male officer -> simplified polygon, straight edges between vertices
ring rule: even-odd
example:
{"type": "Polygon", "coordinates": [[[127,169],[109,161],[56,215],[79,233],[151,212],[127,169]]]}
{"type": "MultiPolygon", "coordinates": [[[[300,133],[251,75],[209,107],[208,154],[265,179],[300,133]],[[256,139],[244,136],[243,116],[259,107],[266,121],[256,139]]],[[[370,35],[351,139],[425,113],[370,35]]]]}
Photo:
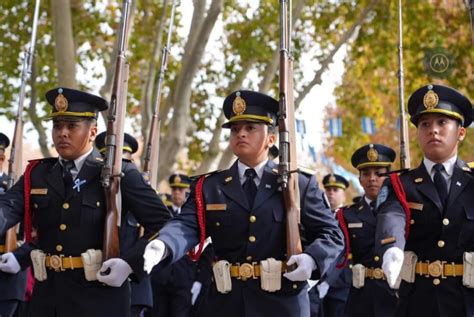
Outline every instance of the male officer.
{"type": "Polygon", "coordinates": [[[269,149],[275,144],[278,103],[275,99],[257,92],[241,90],[229,95],[224,101],[224,112],[228,121],[222,126],[230,129],[230,146],[238,159],[230,169],[209,174],[202,185],[202,191],[193,189],[179,217],[173,219],[161,230],[157,239],[149,243],[144,255],[147,271],[164,257],[167,261],[174,262],[198,242],[200,231],[196,214],[198,206],[204,212],[198,217],[205,216],[207,234],[211,237],[216,259],[214,266],[214,282],[207,295],[205,306],[198,314],[205,316],[310,316],[306,281],[315,270],[316,276],[324,276],[342,249],[343,243],[342,236],[335,220],[331,215],[324,193],[319,190],[314,176],[298,174],[301,203],[301,230],[305,245],[304,253],[292,256],[286,264],[285,212],[275,164],[268,159],[269,149]],[[282,275],[286,265],[297,265],[295,270],[282,275]]]}
{"type": "MultiPolygon", "coordinates": [[[[153,305],[153,298],[150,277],[146,276],[139,282],[135,280],[130,281],[131,293],[131,317],[139,317],[143,310],[150,309],[153,305]]],[[[139,239],[140,233],[140,226],[132,212],[128,211],[122,219],[119,235],[121,252],[126,254],[128,250],[133,248],[134,243],[139,239]]],[[[132,155],[138,151],[138,142],[133,136],[127,133],[124,133],[123,148],[123,158],[132,162],[132,155]]],[[[95,145],[99,152],[104,156],[106,149],[105,144],[106,132],[98,134],[95,141],[95,145]]]]}
{"type": "Polygon", "coordinates": [[[427,85],[415,91],[409,98],[408,107],[412,122],[417,128],[417,141],[423,153],[423,160],[418,167],[401,174],[398,182],[394,175],[382,189],[377,201],[378,210],[376,243],[383,257],[383,268],[390,284],[394,285],[403,265],[397,310],[397,316],[474,316],[474,271],[472,265],[474,261],[474,178],[471,170],[457,155],[458,145],[466,137],[466,129],[472,121],[472,105],[468,98],[452,88],[439,85],[427,85]]]}
{"type": "Polygon", "coordinates": [[[337,174],[330,173],[323,177],[323,185],[325,189],[325,192],[331,206],[331,210],[335,211],[336,210],[344,205],[346,198],[346,190],[349,186],[349,182],[342,176],[337,174]]]}
{"type": "MultiPolygon", "coordinates": [[[[12,316],[19,306],[20,302],[24,300],[26,284],[26,270],[22,270],[15,274],[11,274],[14,272],[9,272],[8,268],[4,265],[2,256],[2,261],[0,261],[0,289],[2,290],[0,293],[0,316],[12,316]]],[[[8,181],[8,175],[3,170],[3,164],[5,160],[5,149],[9,146],[10,142],[9,138],[4,134],[0,132],[0,194],[4,194],[7,189],[8,181]]],[[[0,235],[0,254],[5,254],[5,235],[0,235]]]]}
{"type": "Polygon", "coordinates": [[[353,281],[346,304],[346,313],[350,316],[373,316],[388,317],[394,314],[396,302],[395,292],[389,287],[381,269],[381,260],[379,256],[374,250],[375,243],[376,221],[375,205],[377,196],[386,177],[381,175],[388,172],[396,156],[395,152],[390,148],[380,144],[368,144],[356,150],[352,156],[351,162],[354,167],[359,170],[359,181],[364,190],[364,194],[358,203],[343,209],[338,218],[342,227],[349,233],[346,237],[350,242],[345,244],[350,246],[350,252],[352,259],[352,277],[353,281]]]}
{"type": "MultiPolygon", "coordinates": [[[[153,309],[145,316],[150,317],[170,316],[168,317],[185,317],[190,316],[192,304],[192,296],[191,289],[196,276],[196,264],[187,256],[185,256],[177,262],[162,269],[157,267],[151,274],[152,278],[153,296],[153,309]]],[[[174,218],[181,213],[181,209],[189,193],[191,181],[187,175],[179,173],[174,173],[169,178],[169,184],[171,188],[171,205],[169,209],[174,218]]]]}
{"type": "MultiPolygon", "coordinates": [[[[31,305],[32,316],[130,316],[130,295],[128,277],[137,278],[143,275],[143,261],[139,258],[147,239],[139,240],[132,250],[118,258],[112,258],[101,264],[101,253],[104,237],[105,201],[100,179],[103,160],[93,146],[97,132],[96,121],[98,112],[107,109],[107,101],[94,95],[68,88],[57,88],[47,92],[46,99],[54,107],[50,116],[53,121],[52,138],[59,157],[38,160],[27,167],[25,174],[0,200],[0,235],[24,218],[26,243],[14,252],[2,256],[9,266],[18,270],[32,264],[36,280],[31,305]]],[[[145,235],[158,231],[169,218],[169,213],[156,194],[145,182],[134,165],[124,160],[122,164],[121,191],[122,210],[131,211],[146,229],[145,235]]]]}
{"type": "MultiPolygon", "coordinates": [[[[351,271],[348,267],[341,269],[339,269],[334,265],[331,272],[329,272],[327,278],[320,282],[317,286],[317,292],[311,293],[310,291],[310,296],[319,296],[320,300],[319,316],[329,316],[333,317],[344,316],[345,307],[352,281],[352,276],[351,271]]],[[[325,176],[322,182],[333,212],[337,212],[339,208],[343,207],[346,199],[346,190],[349,186],[349,182],[341,175],[330,173],[325,176]]]]}

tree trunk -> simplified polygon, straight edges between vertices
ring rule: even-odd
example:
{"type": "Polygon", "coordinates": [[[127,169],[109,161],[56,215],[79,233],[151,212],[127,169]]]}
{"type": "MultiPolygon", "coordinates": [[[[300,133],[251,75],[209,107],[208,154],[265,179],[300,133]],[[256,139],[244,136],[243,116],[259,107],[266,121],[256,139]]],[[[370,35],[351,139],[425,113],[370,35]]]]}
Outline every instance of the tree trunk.
{"type": "Polygon", "coordinates": [[[167,155],[160,155],[158,183],[171,172],[176,161],[176,157],[180,150],[186,146],[186,133],[189,127],[192,122],[190,116],[190,102],[192,90],[192,81],[198,69],[212,30],[218,17],[222,11],[223,7],[223,0],[213,0],[205,20],[200,23],[201,27],[196,36],[191,34],[197,31],[191,28],[188,41],[193,41],[194,45],[191,50],[185,50],[185,54],[183,58],[182,67],[173,95],[173,115],[167,128],[168,132],[161,143],[160,152],[167,155]]]}
{"type": "Polygon", "coordinates": [[[55,42],[55,58],[58,71],[58,85],[71,88],[77,88],[76,75],[76,71],[75,67],[76,63],[76,59],[71,14],[70,0],[51,0],[51,6],[53,26],[53,30],[55,42]]]}

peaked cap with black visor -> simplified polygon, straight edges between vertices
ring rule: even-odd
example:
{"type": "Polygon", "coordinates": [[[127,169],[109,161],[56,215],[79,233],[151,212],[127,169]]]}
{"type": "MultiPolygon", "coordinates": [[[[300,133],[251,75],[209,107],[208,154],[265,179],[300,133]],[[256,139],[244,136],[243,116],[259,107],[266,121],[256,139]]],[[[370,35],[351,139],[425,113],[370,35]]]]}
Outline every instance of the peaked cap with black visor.
{"type": "Polygon", "coordinates": [[[99,112],[108,109],[108,104],[106,100],[98,96],[74,89],[60,87],[48,91],[46,94],[46,98],[49,104],[53,106],[52,112],[48,116],[49,119],[58,120],[62,120],[77,121],[87,119],[97,119],[99,112]]]}
{"type": "Polygon", "coordinates": [[[456,90],[446,86],[430,84],[422,87],[415,91],[410,97],[408,101],[408,110],[411,122],[417,127],[420,115],[432,113],[442,114],[458,120],[463,127],[467,127],[473,122],[473,109],[470,100],[465,96],[456,90]]]}

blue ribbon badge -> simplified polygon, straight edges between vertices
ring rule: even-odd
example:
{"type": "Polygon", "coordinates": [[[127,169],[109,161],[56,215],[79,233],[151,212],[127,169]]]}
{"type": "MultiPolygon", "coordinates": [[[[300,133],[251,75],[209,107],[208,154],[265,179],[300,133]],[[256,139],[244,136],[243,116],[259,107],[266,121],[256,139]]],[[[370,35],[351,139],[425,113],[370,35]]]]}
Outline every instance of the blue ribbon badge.
{"type": "Polygon", "coordinates": [[[86,180],[81,180],[78,178],[76,178],[74,182],[73,190],[74,188],[75,190],[76,188],[77,192],[81,192],[80,191],[81,184],[82,185],[86,183],[86,180]]]}

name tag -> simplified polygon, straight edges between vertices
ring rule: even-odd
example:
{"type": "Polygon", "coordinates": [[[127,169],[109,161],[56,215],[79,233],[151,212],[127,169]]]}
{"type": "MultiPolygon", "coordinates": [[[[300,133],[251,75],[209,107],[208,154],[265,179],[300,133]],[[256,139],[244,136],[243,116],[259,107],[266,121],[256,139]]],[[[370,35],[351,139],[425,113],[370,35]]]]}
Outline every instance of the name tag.
{"type": "Polygon", "coordinates": [[[410,209],[419,210],[417,211],[422,211],[424,205],[419,203],[413,202],[408,202],[408,205],[410,209]]]}
{"type": "Polygon", "coordinates": [[[363,227],[363,223],[348,223],[348,228],[361,228],[363,227]]]}
{"type": "Polygon", "coordinates": [[[206,206],[206,210],[209,211],[222,211],[226,210],[227,206],[226,204],[207,204],[206,206]]]}
{"type": "Polygon", "coordinates": [[[32,195],[47,195],[48,191],[48,188],[31,188],[30,193],[32,195]]]}

